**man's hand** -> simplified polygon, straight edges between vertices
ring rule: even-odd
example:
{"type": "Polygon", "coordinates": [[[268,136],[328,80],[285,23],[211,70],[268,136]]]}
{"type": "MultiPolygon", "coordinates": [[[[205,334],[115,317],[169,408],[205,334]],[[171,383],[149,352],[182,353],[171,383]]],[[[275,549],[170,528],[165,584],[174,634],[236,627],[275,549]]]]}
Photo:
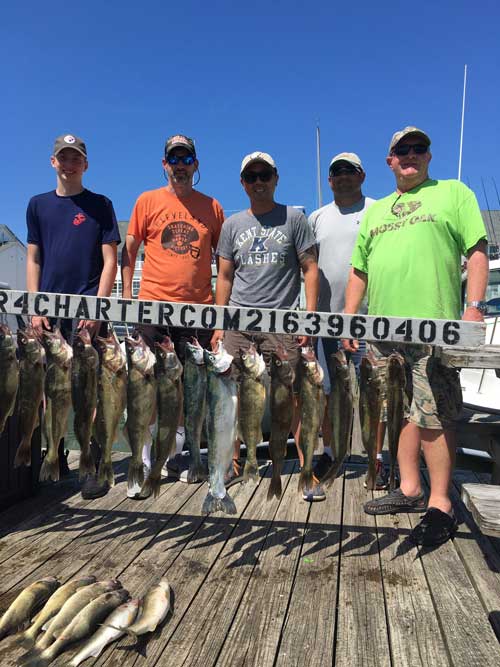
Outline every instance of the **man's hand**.
{"type": "Polygon", "coordinates": [[[298,336],[297,338],[297,342],[300,348],[301,347],[307,347],[311,346],[311,342],[310,337],[306,336],[298,336]]]}
{"type": "Polygon", "coordinates": [[[224,330],[214,330],[214,332],[211,339],[211,346],[212,350],[216,352],[217,350],[219,341],[222,341],[224,336],[224,330]]]}
{"type": "Polygon", "coordinates": [[[31,325],[38,340],[42,340],[42,334],[44,330],[51,330],[48,318],[41,316],[31,316],[31,325]]]}
{"type": "Polygon", "coordinates": [[[484,322],[484,314],[478,309],[474,307],[467,307],[464,312],[462,318],[463,321],[469,321],[484,322]]]}
{"type": "Polygon", "coordinates": [[[341,343],[344,349],[344,351],[354,353],[358,351],[359,347],[359,341],[356,339],[341,339],[341,343]]]}
{"type": "Polygon", "coordinates": [[[101,321],[86,320],[82,320],[78,323],[77,330],[84,328],[88,330],[91,339],[93,339],[99,330],[101,325],[101,321]]]}

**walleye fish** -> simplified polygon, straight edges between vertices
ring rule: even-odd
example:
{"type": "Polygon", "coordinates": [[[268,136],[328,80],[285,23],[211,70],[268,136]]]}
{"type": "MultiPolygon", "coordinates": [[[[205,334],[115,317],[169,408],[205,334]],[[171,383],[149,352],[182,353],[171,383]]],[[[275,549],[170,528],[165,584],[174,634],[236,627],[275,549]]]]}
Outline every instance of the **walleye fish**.
{"type": "Polygon", "coordinates": [[[72,389],[72,401],[74,412],[74,430],[76,438],[80,446],[79,479],[83,479],[88,475],[95,475],[95,464],[90,447],[90,442],[97,401],[97,384],[98,354],[92,345],[90,335],[87,329],[83,328],[75,332],[73,342],[72,389]]]}
{"type": "Polygon", "coordinates": [[[142,601],[140,614],[137,620],[125,630],[131,637],[136,638],[141,635],[154,631],[162,622],[166,617],[171,607],[171,591],[170,586],[166,579],[161,579],[158,584],[150,589],[146,594],[142,601]]]}
{"type": "Polygon", "coordinates": [[[203,503],[202,512],[207,513],[222,511],[229,514],[236,514],[236,508],[233,500],[228,494],[224,484],[224,476],[231,462],[237,426],[237,388],[235,380],[231,376],[231,365],[233,357],[227,353],[222,342],[219,342],[217,353],[204,350],[204,357],[207,369],[208,456],[209,478],[209,491],[203,503]]]}
{"type": "Polygon", "coordinates": [[[60,582],[54,577],[46,577],[31,584],[21,592],[11,604],[0,620],[0,640],[6,636],[16,631],[30,621],[32,616],[46,601],[57,588],[60,582]]]}
{"type": "Polygon", "coordinates": [[[266,391],[263,382],[263,374],[266,367],[262,355],[258,353],[256,348],[252,343],[247,350],[240,350],[240,356],[242,364],[242,373],[240,378],[239,397],[239,429],[241,437],[246,446],[246,459],[243,476],[245,481],[251,479],[256,482],[259,478],[257,458],[257,444],[262,441],[262,421],[265,407],[266,391]]]}
{"type": "Polygon", "coordinates": [[[19,381],[19,364],[17,359],[14,338],[8,326],[0,323],[0,436],[5,427],[7,419],[12,415],[14,411],[19,381]]]}
{"type": "Polygon", "coordinates": [[[156,361],[155,372],[157,387],[157,433],[155,441],[155,461],[151,468],[150,474],[141,491],[141,495],[148,497],[152,492],[156,498],[160,491],[162,469],[168,457],[175,451],[176,441],[176,432],[182,409],[183,392],[182,383],[182,377],[183,367],[177,356],[173,343],[169,337],[165,336],[162,342],[155,344],[156,361]]]}
{"type": "Polygon", "coordinates": [[[105,593],[93,600],[82,609],[49,647],[27,659],[24,663],[27,667],[46,667],[69,645],[85,638],[94,632],[102,622],[114,609],[127,600],[129,593],[124,589],[105,593]]]}
{"type": "Polygon", "coordinates": [[[334,456],[333,464],[320,481],[332,484],[337,474],[350,450],[351,437],[353,418],[353,397],[349,365],[344,350],[339,350],[330,357],[331,381],[331,390],[328,407],[328,417],[332,425],[332,448],[334,456]]]}
{"type": "Polygon", "coordinates": [[[380,395],[380,381],[377,369],[377,363],[375,358],[370,351],[361,361],[360,368],[359,399],[359,409],[361,428],[362,441],[368,456],[368,472],[366,480],[366,487],[369,491],[375,489],[376,481],[376,437],[380,415],[381,404],[380,395]]]}
{"type": "Polygon", "coordinates": [[[298,490],[302,491],[313,486],[313,476],[312,465],[314,451],[318,443],[318,438],[324,411],[323,371],[317,359],[312,347],[302,348],[301,357],[301,379],[300,396],[301,426],[299,444],[304,456],[304,464],[299,477],[298,490]]]}
{"type": "Polygon", "coordinates": [[[206,480],[206,472],[201,462],[200,447],[201,436],[206,412],[206,398],[207,376],[202,347],[196,338],[192,338],[192,343],[187,342],[185,347],[184,382],[184,407],[185,441],[191,455],[191,461],[188,472],[188,484],[206,480]]]}
{"type": "Polygon", "coordinates": [[[87,576],[72,580],[56,589],[48,600],[43,608],[33,621],[32,625],[23,633],[19,637],[16,642],[28,648],[33,645],[38,634],[44,625],[56,615],[68,599],[79,589],[95,582],[96,578],[93,576],[87,576]]]}
{"type": "Polygon", "coordinates": [[[388,438],[390,457],[390,470],[389,487],[391,491],[395,489],[395,467],[397,460],[397,456],[399,439],[404,417],[404,394],[406,383],[405,362],[401,354],[395,352],[388,356],[386,371],[387,401],[387,422],[388,438]]]}
{"type": "Polygon", "coordinates": [[[148,435],[149,427],[156,403],[156,380],[154,374],[155,356],[146,344],[141,335],[136,333],[136,337],[125,337],[125,343],[127,352],[128,368],[127,403],[127,419],[125,430],[132,452],[132,456],[129,463],[128,476],[128,485],[137,484],[143,485],[144,481],[142,451],[148,435]]]}
{"type": "Polygon", "coordinates": [[[35,645],[35,650],[39,652],[47,648],[64,630],[68,626],[81,610],[85,608],[88,604],[103,594],[116,590],[121,589],[121,584],[117,579],[96,582],[80,588],[70,597],[66,601],[55,616],[47,623],[42,628],[45,632],[35,645]]]}
{"type": "Polygon", "coordinates": [[[112,611],[110,615],[103,621],[102,625],[88,641],[72,659],[69,663],[69,667],[76,667],[89,657],[98,657],[106,646],[115,641],[124,635],[127,628],[133,624],[138,614],[140,607],[141,599],[133,599],[122,604],[112,611]]]}
{"type": "Polygon", "coordinates": [[[274,497],[281,498],[282,493],[281,472],[283,461],[286,455],[288,436],[291,428],[293,412],[293,392],[294,372],[290,364],[287,351],[280,343],[271,354],[271,378],[270,399],[271,429],[269,443],[269,450],[272,463],[272,476],[267,496],[268,501],[274,497]]]}
{"type": "Polygon", "coordinates": [[[14,461],[14,467],[16,468],[22,465],[31,466],[31,441],[33,433],[39,422],[39,409],[43,398],[45,373],[43,349],[32,328],[28,326],[26,330],[19,329],[17,333],[18,349],[20,358],[19,369],[18,426],[20,441],[14,461]]]}
{"type": "Polygon", "coordinates": [[[112,448],[117,436],[119,422],[126,406],[127,398],[127,379],[126,356],[121,347],[114,331],[105,338],[96,337],[95,342],[100,357],[100,361],[97,384],[97,402],[96,415],[94,423],[94,436],[100,448],[101,456],[98,473],[98,482],[102,484],[107,481],[111,487],[115,484],[112,460],[112,448]]]}
{"type": "Polygon", "coordinates": [[[42,343],[46,351],[47,365],[45,380],[46,409],[44,416],[44,428],[47,444],[47,451],[40,470],[39,479],[43,481],[51,479],[55,481],[59,481],[59,464],[58,449],[60,441],[66,432],[69,411],[71,406],[71,371],[73,351],[71,347],[64,339],[59,329],[56,329],[52,332],[44,331],[42,335],[42,343]]]}

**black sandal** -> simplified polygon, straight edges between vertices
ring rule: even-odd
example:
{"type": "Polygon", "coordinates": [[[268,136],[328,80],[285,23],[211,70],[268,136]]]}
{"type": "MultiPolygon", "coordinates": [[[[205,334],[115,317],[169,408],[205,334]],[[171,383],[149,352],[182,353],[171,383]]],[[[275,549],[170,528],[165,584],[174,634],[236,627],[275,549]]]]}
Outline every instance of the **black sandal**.
{"type": "Polygon", "coordinates": [[[458,528],[458,524],[454,514],[450,515],[436,508],[430,507],[423,517],[421,521],[411,532],[408,539],[414,544],[420,546],[436,546],[444,543],[452,537],[458,528]]]}

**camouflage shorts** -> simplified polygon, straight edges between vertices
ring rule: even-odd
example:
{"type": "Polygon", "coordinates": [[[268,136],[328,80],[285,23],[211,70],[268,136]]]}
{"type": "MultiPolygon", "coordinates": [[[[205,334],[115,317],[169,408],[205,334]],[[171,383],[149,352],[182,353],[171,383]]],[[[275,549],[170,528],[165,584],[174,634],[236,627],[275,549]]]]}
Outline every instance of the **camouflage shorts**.
{"type": "Polygon", "coordinates": [[[380,421],[387,422],[387,408],[385,374],[387,358],[392,352],[397,351],[404,357],[406,370],[405,418],[420,427],[436,430],[455,428],[455,422],[458,418],[462,408],[462,395],[459,377],[459,372],[455,369],[443,366],[432,354],[431,346],[419,345],[399,345],[392,343],[372,343],[368,347],[377,359],[378,369],[383,379],[381,383],[382,403],[380,421]]]}

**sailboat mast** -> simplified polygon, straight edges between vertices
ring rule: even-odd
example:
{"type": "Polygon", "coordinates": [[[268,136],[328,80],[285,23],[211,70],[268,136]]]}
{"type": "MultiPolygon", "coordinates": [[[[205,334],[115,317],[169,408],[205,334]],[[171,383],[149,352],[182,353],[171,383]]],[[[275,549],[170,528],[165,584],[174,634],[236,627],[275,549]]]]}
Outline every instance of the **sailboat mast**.
{"type": "Polygon", "coordinates": [[[318,208],[322,208],[322,199],[321,176],[320,149],[320,134],[319,121],[316,127],[316,149],[317,171],[317,181],[318,203],[318,208]]]}
{"type": "Polygon", "coordinates": [[[464,68],[464,79],[463,90],[462,111],[461,122],[460,145],[459,152],[458,175],[458,180],[461,181],[462,160],[463,138],[464,125],[465,107],[466,88],[467,72],[467,66],[465,63],[464,68]]]}

